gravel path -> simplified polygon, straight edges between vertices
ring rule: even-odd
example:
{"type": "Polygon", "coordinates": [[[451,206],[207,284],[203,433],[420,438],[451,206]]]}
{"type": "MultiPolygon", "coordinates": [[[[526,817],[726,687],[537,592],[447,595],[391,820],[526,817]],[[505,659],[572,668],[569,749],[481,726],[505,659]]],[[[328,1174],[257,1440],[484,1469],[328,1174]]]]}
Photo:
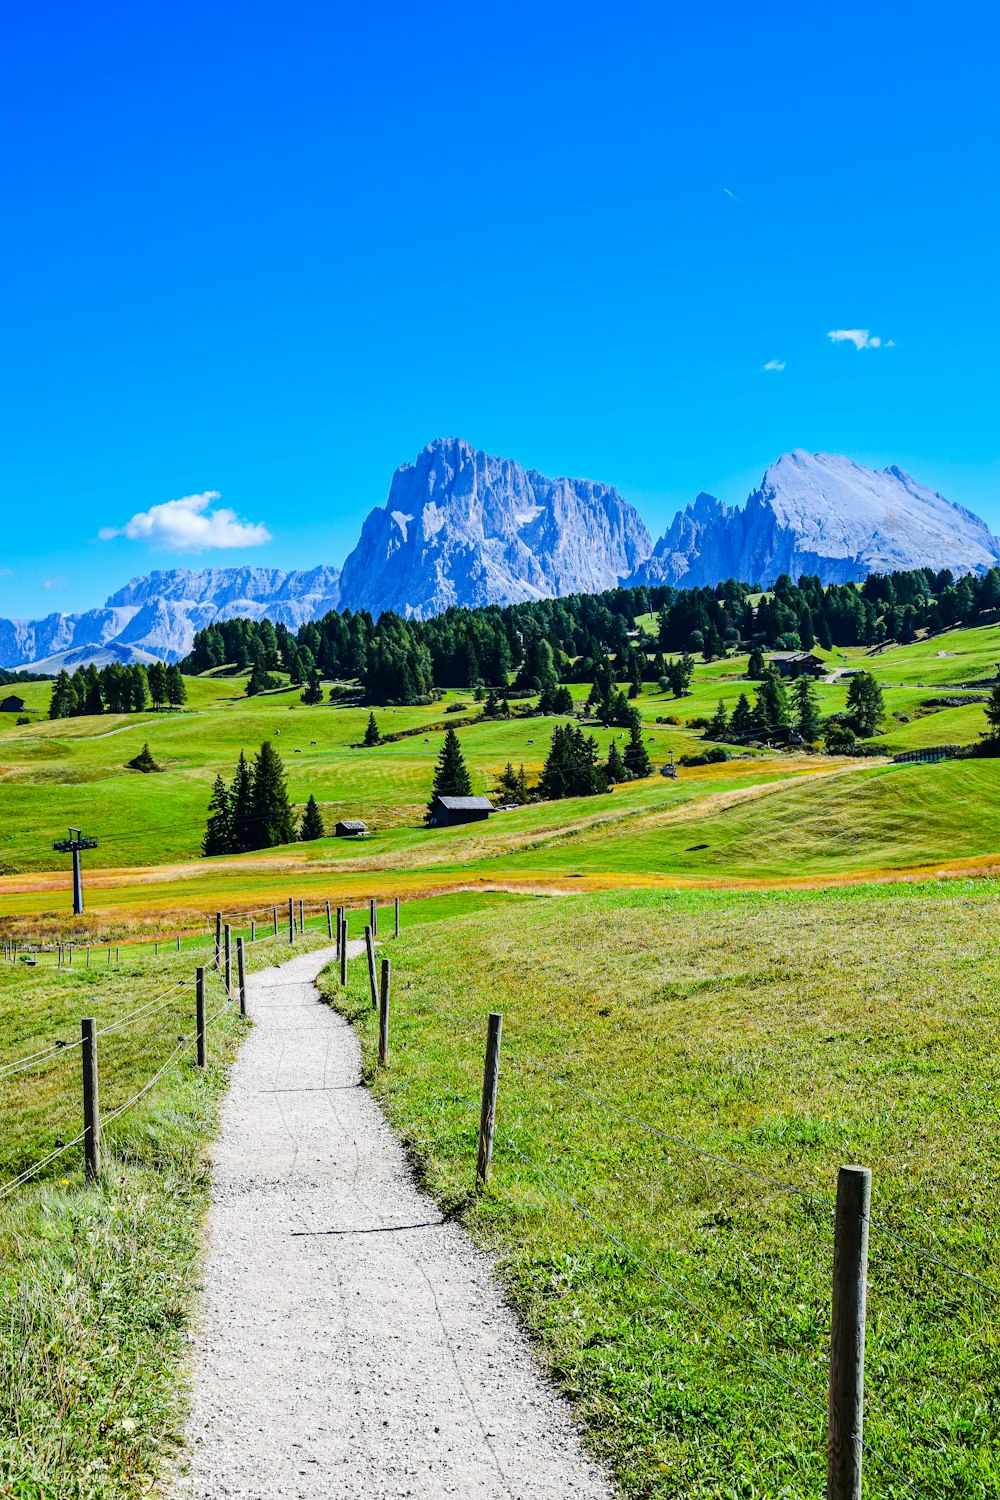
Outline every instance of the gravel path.
{"type": "Polygon", "coordinates": [[[174,1487],[176,1497],[353,1500],[455,1497],[471,1500],[611,1500],[613,1491],[601,1472],[582,1452],[565,1404],[548,1385],[493,1278],[488,1259],[416,1189],[400,1147],[371,1096],[359,1083],[359,1049],[351,1026],[318,1001],[313,979],[333,955],[328,948],[251,977],[248,1007],[256,1023],[235,1065],[215,1157],[213,1206],[200,1333],[195,1341],[189,1467],[174,1487]]]}

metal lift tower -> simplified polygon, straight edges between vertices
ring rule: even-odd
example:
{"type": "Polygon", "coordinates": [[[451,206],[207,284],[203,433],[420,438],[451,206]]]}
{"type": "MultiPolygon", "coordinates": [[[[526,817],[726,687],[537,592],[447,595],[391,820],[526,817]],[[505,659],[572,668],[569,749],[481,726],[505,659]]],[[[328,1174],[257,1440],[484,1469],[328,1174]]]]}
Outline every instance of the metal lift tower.
{"type": "Polygon", "coordinates": [[[99,839],[83,836],[80,829],[69,828],[69,839],[54,841],[52,846],[55,852],[71,852],[73,859],[73,914],[79,915],[83,914],[83,896],[81,862],[80,856],[82,850],[99,848],[99,839]]]}

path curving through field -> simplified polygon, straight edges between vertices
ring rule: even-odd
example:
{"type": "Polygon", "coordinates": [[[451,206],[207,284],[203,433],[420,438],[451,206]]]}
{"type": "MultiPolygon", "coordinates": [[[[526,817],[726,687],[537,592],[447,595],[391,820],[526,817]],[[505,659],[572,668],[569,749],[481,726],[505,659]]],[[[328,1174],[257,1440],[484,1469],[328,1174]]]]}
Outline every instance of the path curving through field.
{"type": "Polygon", "coordinates": [[[269,1500],[441,1500],[611,1500],[612,1487],[581,1449],[566,1405],[548,1385],[494,1280],[486,1257],[416,1189],[401,1148],[359,1078],[359,1048],[350,1025],[319,1001],[313,980],[333,955],[330,949],[303,955],[249,980],[249,1009],[256,1023],[235,1064],[216,1151],[203,1310],[194,1346],[192,1411],[188,1426],[189,1461],[173,1492],[190,1500],[250,1497],[269,1500]]]}

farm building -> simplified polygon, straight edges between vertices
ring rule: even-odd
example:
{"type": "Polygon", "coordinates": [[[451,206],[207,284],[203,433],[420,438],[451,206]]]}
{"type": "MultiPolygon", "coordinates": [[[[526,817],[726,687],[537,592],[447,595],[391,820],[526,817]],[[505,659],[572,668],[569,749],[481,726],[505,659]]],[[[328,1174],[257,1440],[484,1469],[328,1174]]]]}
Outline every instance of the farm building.
{"type": "Polygon", "coordinates": [[[367,835],[369,831],[365,822],[361,820],[340,820],[335,825],[334,833],[336,837],[359,837],[367,835]]]}
{"type": "Polygon", "coordinates": [[[823,659],[810,652],[801,651],[774,652],[767,659],[769,665],[773,666],[780,675],[791,677],[803,675],[818,677],[824,674],[828,669],[823,659]]]}
{"type": "Polygon", "coordinates": [[[24,713],[26,709],[26,704],[23,699],[15,695],[11,695],[0,700],[0,712],[24,713]]]}
{"type": "Polygon", "coordinates": [[[435,826],[449,826],[487,819],[495,810],[486,796],[434,796],[432,803],[432,812],[431,823],[435,826]]]}

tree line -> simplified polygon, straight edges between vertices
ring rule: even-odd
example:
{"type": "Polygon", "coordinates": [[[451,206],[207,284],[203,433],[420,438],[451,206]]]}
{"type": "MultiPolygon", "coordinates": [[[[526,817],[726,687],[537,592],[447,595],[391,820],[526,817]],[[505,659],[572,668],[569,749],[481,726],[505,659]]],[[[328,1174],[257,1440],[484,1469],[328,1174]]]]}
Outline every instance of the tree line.
{"type": "Polygon", "coordinates": [[[183,669],[194,674],[225,665],[252,670],[259,684],[278,670],[290,674],[293,685],[308,685],[314,697],[319,680],[359,680],[372,703],[418,703],[445,688],[513,688],[536,692],[560,683],[591,681],[603,671],[622,683],[657,682],[675,669],[663,654],[699,656],[709,661],[741,649],[792,650],[908,642],[919,632],[972,623],[1000,609],[1000,568],[981,576],[923,569],[871,575],[863,582],[824,586],[817,575],[781,576],[766,596],[753,586],[731,579],[714,586],[678,590],[668,586],[624,588],[506,606],[453,607],[427,621],[412,621],[388,611],[375,620],[368,611],[333,611],[290,632],[284,624],[242,619],[215,622],[197,633],[183,669]],[[635,632],[636,617],[654,615],[654,627],[635,632]]]}
{"type": "Polygon", "coordinates": [[[71,676],[65,668],[58,675],[53,685],[49,709],[49,719],[99,714],[141,712],[146,710],[151,703],[154,708],[182,706],[187,700],[187,691],[180,665],[155,662],[149,665],[112,663],[99,670],[94,664],[78,668],[71,676]]]}

